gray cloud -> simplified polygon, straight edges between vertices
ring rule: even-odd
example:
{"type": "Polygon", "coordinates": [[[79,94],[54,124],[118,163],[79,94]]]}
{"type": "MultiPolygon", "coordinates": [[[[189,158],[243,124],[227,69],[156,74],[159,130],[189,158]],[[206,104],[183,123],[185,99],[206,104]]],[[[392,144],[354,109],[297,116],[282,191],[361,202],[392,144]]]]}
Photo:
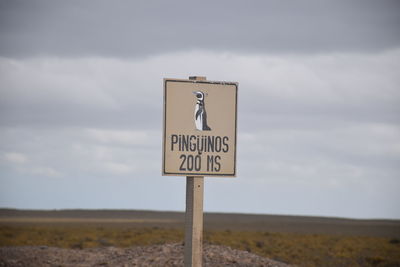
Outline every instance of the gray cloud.
{"type": "Polygon", "coordinates": [[[1,96],[0,103],[0,120],[3,125],[21,125],[103,127],[127,127],[133,129],[157,129],[161,128],[162,77],[188,77],[187,69],[193,73],[202,73],[213,79],[208,73],[225,80],[237,80],[246,91],[240,95],[240,103],[245,107],[240,114],[241,125],[244,129],[263,130],[268,125],[290,129],[304,127],[309,128],[322,127],[324,118],[329,118],[329,125],[334,126],[344,123],[379,123],[398,124],[400,94],[396,86],[400,82],[397,71],[398,67],[399,50],[374,55],[340,54],[325,56],[312,55],[308,56],[247,56],[201,52],[173,54],[132,61],[104,58],[61,59],[53,58],[18,60],[0,59],[1,96]],[[176,64],[170,65],[173,60],[176,64]]]}
{"type": "Polygon", "coordinates": [[[0,206],[27,208],[121,208],[184,210],[184,179],[161,177],[162,77],[185,78],[191,75],[204,75],[210,80],[239,81],[239,111],[238,178],[207,180],[205,210],[219,211],[400,218],[398,203],[400,143],[400,103],[399,83],[400,5],[398,1],[293,1],[288,4],[281,1],[205,1],[194,4],[184,1],[17,1],[0,0],[0,206]]]}
{"type": "Polygon", "coordinates": [[[374,52],[398,47],[400,39],[400,3],[393,0],[375,1],[296,1],[288,3],[280,1],[206,1],[201,3],[191,4],[186,1],[100,1],[12,1],[2,0],[0,4],[0,54],[7,57],[46,56],[86,56],[139,57],[161,53],[198,49],[247,53],[312,53],[366,51],[374,52]]]}
{"type": "Polygon", "coordinates": [[[337,53],[326,55],[253,55],[197,51],[165,54],[146,58],[126,60],[102,57],[78,58],[74,59],[53,57],[21,59],[0,58],[0,126],[0,205],[25,208],[140,208],[182,210],[184,203],[184,178],[161,177],[162,77],[187,77],[192,74],[206,75],[209,80],[239,81],[239,108],[238,179],[207,179],[205,209],[211,211],[305,214],[357,217],[380,217],[399,218],[398,202],[400,145],[398,72],[400,53],[398,49],[374,54],[337,53]],[[76,196],[76,202],[71,203],[68,198],[73,191],[76,196]],[[118,195],[111,200],[103,194],[118,195]],[[156,192],[151,196],[147,193],[150,189],[156,192]],[[270,207],[264,203],[278,203],[270,207]]]}

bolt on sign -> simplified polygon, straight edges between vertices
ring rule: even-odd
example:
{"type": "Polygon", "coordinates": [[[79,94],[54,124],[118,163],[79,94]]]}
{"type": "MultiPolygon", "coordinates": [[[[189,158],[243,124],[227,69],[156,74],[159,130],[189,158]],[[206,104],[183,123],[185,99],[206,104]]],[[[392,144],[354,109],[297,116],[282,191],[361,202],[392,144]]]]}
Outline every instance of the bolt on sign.
{"type": "Polygon", "coordinates": [[[200,80],[164,79],[164,103],[163,146],[163,158],[162,175],[200,176],[236,176],[236,151],[237,129],[237,101],[238,83],[232,82],[219,82],[200,80]]]}

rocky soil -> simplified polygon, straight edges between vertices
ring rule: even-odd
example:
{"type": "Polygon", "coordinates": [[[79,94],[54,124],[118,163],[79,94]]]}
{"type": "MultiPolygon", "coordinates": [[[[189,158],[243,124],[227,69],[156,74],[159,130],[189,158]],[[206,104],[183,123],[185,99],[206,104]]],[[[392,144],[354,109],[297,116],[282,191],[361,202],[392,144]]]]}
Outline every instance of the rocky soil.
{"type": "MultiPolygon", "coordinates": [[[[172,244],[158,245],[143,247],[119,248],[111,247],[87,249],[66,249],[42,246],[40,247],[4,247],[0,248],[0,267],[11,266],[49,266],[53,267],[60,266],[159,266],[183,266],[183,244],[172,244]]],[[[258,256],[245,251],[235,250],[227,247],[205,244],[203,255],[203,266],[259,266],[282,267],[289,265],[258,256]]]]}

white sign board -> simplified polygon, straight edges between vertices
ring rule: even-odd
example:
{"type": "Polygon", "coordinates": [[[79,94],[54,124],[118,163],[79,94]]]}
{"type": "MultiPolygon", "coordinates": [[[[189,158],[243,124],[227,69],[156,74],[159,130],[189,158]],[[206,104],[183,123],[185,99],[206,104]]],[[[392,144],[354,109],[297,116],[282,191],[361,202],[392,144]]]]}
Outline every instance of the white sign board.
{"type": "Polygon", "coordinates": [[[200,176],[236,176],[237,107],[237,101],[238,83],[232,82],[217,82],[197,80],[164,79],[164,111],[163,134],[163,158],[162,175],[200,176]]]}

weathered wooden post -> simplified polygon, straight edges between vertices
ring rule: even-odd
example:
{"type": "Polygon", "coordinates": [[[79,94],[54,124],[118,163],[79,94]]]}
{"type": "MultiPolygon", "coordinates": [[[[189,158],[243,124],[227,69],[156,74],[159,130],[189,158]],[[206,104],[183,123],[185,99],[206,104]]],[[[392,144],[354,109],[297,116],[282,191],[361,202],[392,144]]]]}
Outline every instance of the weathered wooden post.
{"type": "Polygon", "coordinates": [[[202,266],[203,220],[203,208],[204,176],[236,177],[236,151],[237,109],[237,96],[238,84],[233,82],[221,82],[207,81],[206,77],[194,76],[188,80],[178,79],[164,79],[164,109],[163,132],[163,158],[162,175],[177,175],[186,176],[186,200],[184,266],[202,266]]]}
{"type": "MultiPolygon", "coordinates": [[[[203,240],[203,207],[204,185],[204,176],[186,176],[186,202],[185,225],[185,234],[184,257],[184,266],[191,266],[195,267],[202,266],[202,256],[203,250],[202,246],[203,240]]],[[[193,77],[189,77],[190,80],[206,80],[206,77],[191,76],[193,77]]]]}
{"type": "Polygon", "coordinates": [[[202,266],[202,258],[203,222],[203,203],[204,181],[204,176],[188,176],[186,183],[186,204],[185,227],[184,261],[185,266],[202,266]]]}

